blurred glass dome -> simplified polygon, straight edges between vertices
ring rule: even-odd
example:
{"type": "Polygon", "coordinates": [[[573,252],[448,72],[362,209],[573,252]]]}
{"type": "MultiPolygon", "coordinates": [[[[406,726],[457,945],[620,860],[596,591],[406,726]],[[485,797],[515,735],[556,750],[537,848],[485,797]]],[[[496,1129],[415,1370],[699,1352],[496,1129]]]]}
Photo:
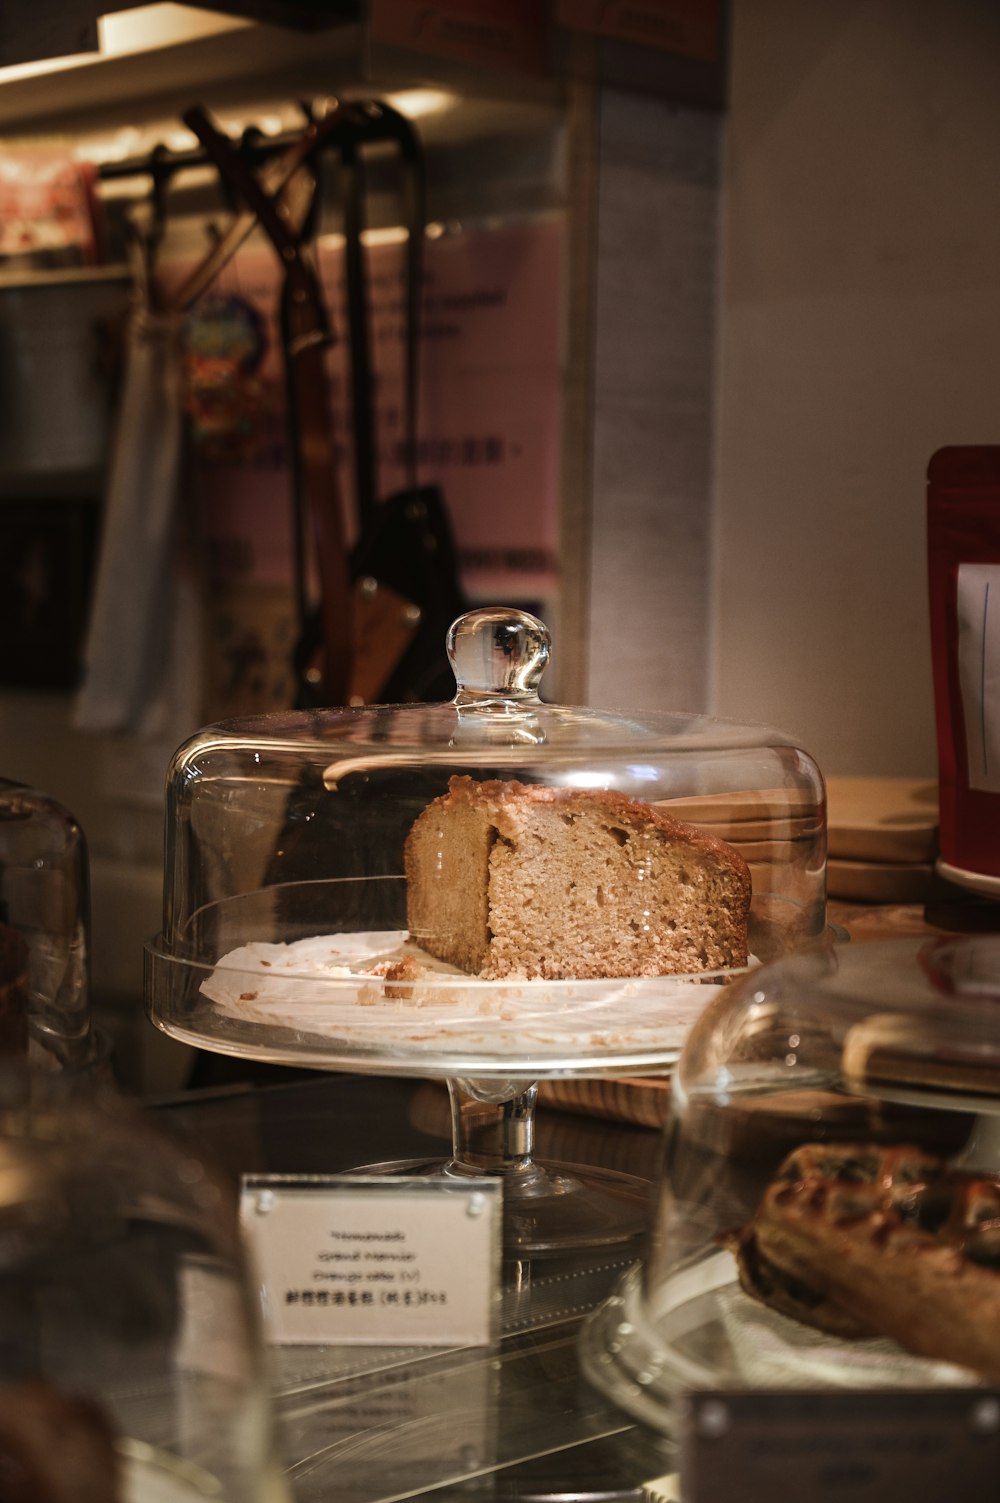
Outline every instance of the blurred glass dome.
{"type": "Polygon", "coordinates": [[[275,1461],[266,1377],[256,1304],[245,1270],[234,1192],[192,1153],[152,1127],[143,1115],[109,1091],[94,1094],[72,1075],[37,1075],[6,1064],[0,1071],[0,1496],[12,1503],[170,1503],[209,1498],[227,1503],[277,1503],[287,1496],[275,1461]]]}

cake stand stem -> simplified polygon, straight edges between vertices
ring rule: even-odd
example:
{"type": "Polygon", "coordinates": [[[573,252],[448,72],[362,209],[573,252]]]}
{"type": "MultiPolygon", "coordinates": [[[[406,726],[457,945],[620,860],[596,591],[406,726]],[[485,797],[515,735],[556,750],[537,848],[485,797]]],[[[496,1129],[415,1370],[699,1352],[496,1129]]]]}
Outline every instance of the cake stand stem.
{"type": "Polygon", "coordinates": [[[525,1085],[515,1082],[478,1083],[452,1079],[448,1082],[451,1107],[453,1154],[452,1168],[455,1172],[482,1173],[521,1173],[531,1169],[535,1135],[535,1110],[538,1091],[536,1083],[525,1085]]]}
{"type": "Polygon", "coordinates": [[[498,1175],[502,1177],[504,1196],[504,1246],[508,1256],[566,1253],[570,1249],[595,1248],[632,1242],[646,1229],[649,1186],[632,1176],[588,1166],[543,1165],[533,1157],[537,1083],[518,1080],[449,1080],[453,1153],[443,1172],[452,1176],[498,1175]]]}

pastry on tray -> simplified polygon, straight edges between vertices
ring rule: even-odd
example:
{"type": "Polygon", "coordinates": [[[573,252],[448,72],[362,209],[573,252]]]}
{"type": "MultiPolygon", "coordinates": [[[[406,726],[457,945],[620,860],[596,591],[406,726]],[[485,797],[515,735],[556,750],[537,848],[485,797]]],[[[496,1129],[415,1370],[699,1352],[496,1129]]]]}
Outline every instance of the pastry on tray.
{"type": "Polygon", "coordinates": [[[1000,1178],[952,1169],[946,1161],[909,1146],[806,1144],[788,1156],[767,1189],[753,1218],[727,1241],[735,1255],[742,1289],[783,1314],[844,1339],[886,1336],[911,1353],[964,1366],[992,1381],[1000,1381],[1000,1178]]]}
{"type": "Polygon", "coordinates": [[[410,938],[433,956],[487,980],[511,977],[572,979],[680,974],[738,968],[747,965],[751,876],[746,862],[730,845],[641,801],[617,793],[455,776],[444,793],[417,817],[405,845],[410,938]]]}

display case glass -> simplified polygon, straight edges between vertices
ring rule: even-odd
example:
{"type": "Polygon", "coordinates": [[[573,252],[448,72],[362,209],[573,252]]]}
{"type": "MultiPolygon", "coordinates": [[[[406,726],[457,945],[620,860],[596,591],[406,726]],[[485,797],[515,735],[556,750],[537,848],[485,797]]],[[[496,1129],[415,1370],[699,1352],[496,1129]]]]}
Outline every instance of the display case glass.
{"type": "Polygon", "coordinates": [[[631,1412],[675,1434],[686,1395],[707,1390],[864,1389],[957,1387],[1000,1383],[1000,939],[965,936],[899,939],[835,946],[783,958],[741,979],[715,998],[692,1029],[673,1079],[662,1176],[649,1250],[585,1329],[582,1358],[590,1378],[631,1412]]]}

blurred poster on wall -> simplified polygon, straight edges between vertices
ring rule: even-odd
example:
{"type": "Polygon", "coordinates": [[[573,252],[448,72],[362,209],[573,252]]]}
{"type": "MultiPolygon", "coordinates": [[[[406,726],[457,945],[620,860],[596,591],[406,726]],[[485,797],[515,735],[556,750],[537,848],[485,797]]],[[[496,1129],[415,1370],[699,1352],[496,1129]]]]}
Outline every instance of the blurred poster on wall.
{"type": "Polygon", "coordinates": [[[644,46],[654,47],[709,62],[717,60],[721,49],[722,21],[720,0],[556,0],[553,17],[558,25],[589,32],[595,35],[644,46]]]}
{"type": "MultiPolygon", "coordinates": [[[[512,603],[543,610],[556,584],[562,389],[563,224],[555,216],[427,238],[421,327],[417,465],[419,482],[440,487],[456,539],[464,591],[472,601],[512,603]]],[[[286,676],[289,637],[293,635],[293,526],[285,415],[284,375],[278,331],[280,268],[271,247],[253,243],[238,254],[188,318],[185,338],[187,402],[193,445],[192,493],[210,575],[217,636],[230,654],[212,693],[243,711],[278,707],[291,689],[286,676]]],[[[405,245],[389,233],[366,245],[379,496],[405,487],[405,245]]],[[[331,235],[317,242],[316,257],[335,339],[328,358],[332,424],[348,534],[356,535],[350,396],[350,359],[342,239],[331,235]]]]}
{"type": "Polygon", "coordinates": [[[535,0],[427,0],[416,6],[412,0],[369,0],[369,31],[372,44],[415,51],[467,66],[484,66],[490,69],[502,68],[527,73],[541,72],[545,62],[546,9],[535,0]]]}

